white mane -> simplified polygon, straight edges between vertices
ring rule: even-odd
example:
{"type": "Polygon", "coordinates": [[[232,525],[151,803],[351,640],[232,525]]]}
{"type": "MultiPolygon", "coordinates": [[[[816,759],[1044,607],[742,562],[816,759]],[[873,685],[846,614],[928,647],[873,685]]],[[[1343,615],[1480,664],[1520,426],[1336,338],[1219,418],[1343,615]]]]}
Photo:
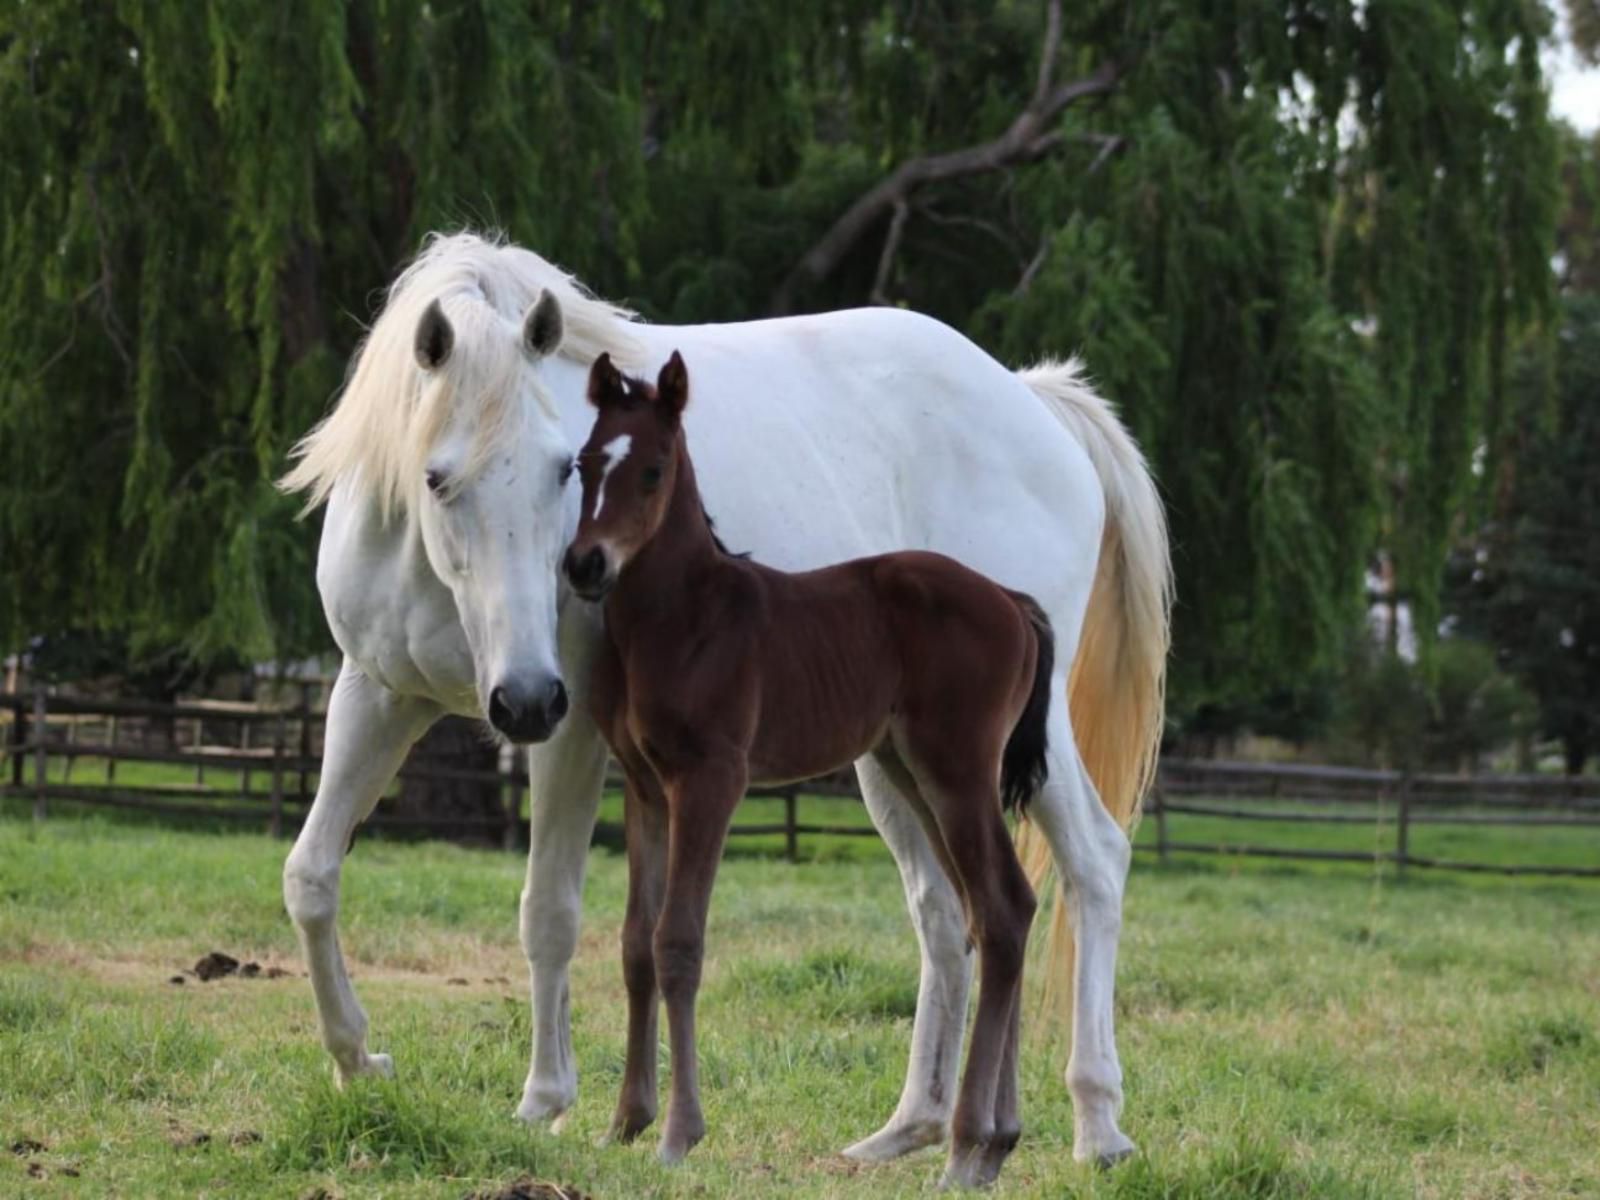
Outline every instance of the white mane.
{"type": "MultiPolygon", "coordinates": [[[[341,478],[356,480],[379,504],[386,519],[397,510],[407,511],[416,493],[426,455],[451,416],[470,406],[478,450],[473,470],[507,428],[525,360],[521,350],[521,321],[542,290],[550,290],[561,303],[564,334],[558,354],[585,366],[605,351],[621,363],[638,364],[643,350],[627,326],[635,314],[591,295],[574,277],[533,252],[468,232],[430,235],[421,253],[392,284],[383,309],[356,357],[337,405],[291,452],[297,463],[278,483],[286,491],[308,493],[307,511],[324,502],[341,478]],[[433,300],[439,300],[454,330],[454,350],[432,380],[417,364],[413,347],[419,319],[433,300]]],[[[535,389],[554,418],[554,405],[542,389],[535,389]]]]}

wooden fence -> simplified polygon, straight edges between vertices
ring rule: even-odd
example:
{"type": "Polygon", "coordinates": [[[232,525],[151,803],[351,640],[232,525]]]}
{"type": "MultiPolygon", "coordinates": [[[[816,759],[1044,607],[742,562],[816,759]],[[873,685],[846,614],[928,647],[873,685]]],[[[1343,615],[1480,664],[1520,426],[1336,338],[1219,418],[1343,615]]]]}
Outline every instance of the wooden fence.
{"type": "MultiPolygon", "coordinates": [[[[1341,767],[1166,759],[1145,813],[1156,835],[1142,837],[1135,848],[1165,861],[1181,853],[1393,864],[1398,874],[1411,868],[1600,878],[1600,779],[1541,776],[1443,775],[1341,767]],[[1410,840],[1414,828],[1439,825],[1562,828],[1594,841],[1593,865],[1507,864],[1455,860],[1415,853],[1410,840]],[[1173,815],[1281,825],[1364,826],[1374,831],[1373,849],[1359,850],[1201,842],[1171,837],[1173,815]]],[[[211,701],[170,704],[0,692],[0,797],[31,802],[35,818],[44,820],[52,800],[165,814],[256,823],[278,836],[299,827],[314,793],[324,715],[312,709],[310,689],[301,688],[297,703],[284,707],[211,701]],[[124,762],[165,764],[193,778],[152,783],[117,780],[117,765],[124,762]],[[103,779],[73,782],[73,769],[79,758],[100,760],[103,779]],[[220,768],[239,772],[236,785],[215,781],[220,768]]],[[[455,820],[450,832],[519,844],[527,779],[523,756],[507,752],[494,772],[408,762],[401,779],[482,783],[496,787],[501,801],[497,816],[455,820]]],[[[735,824],[733,836],[782,835],[788,858],[796,860],[801,835],[876,836],[870,825],[806,822],[799,819],[801,795],[858,796],[849,775],[780,788],[751,789],[750,797],[782,801],[782,820],[735,824]]],[[[438,822],[390,813],[381,806],[368,823],[379,828],[409,828],[438,822]]],[[[620,828],[601,826],[601,835],[620,836],[620,828]]]]}

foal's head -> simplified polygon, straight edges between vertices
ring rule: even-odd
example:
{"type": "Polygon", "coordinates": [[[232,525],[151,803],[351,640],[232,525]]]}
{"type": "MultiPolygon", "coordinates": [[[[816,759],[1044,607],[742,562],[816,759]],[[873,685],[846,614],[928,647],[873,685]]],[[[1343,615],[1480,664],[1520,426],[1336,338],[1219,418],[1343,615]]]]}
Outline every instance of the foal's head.
{"type": "Polygon", "coordinates": [[[657,532],[665,517],[678,475],[681,458],[681,416],[688,400],[688,375],[682,359],[676,351],[661,370],[654,388],[644,381],[623,376],[604,353],[592,365],[587,398],[599,410],[596,422],[576,461],[582,484],[581,514],[576,534],[563,560],[564,573],[579,595],[592,600],[605,596],[626,564],[657,532]]]}

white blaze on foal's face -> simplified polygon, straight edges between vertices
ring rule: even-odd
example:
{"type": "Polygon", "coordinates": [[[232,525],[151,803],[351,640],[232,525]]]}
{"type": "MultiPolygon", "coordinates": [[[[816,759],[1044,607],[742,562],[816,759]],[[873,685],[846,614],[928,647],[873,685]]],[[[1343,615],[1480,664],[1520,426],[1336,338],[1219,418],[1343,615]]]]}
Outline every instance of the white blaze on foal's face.
{"type": "Polygon", "coordinates": [[[606,483],[612,473],[627,457],[631,449],[632,439],[631,434],[621,434],[608,442],[601,448],[600,453],[604,459],[592,514],[593,519],[598,520],[602,513],[606,483]]]}

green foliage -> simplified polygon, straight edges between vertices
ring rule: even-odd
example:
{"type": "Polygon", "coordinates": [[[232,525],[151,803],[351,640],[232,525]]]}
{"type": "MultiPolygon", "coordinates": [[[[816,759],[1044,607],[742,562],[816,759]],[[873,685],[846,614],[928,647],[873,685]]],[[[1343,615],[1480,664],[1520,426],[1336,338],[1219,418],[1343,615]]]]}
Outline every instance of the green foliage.
{"type": "Polygon", "coordinates": [[[1457,638],[1443,639],[1425,666],[1413,663],[1376,646],[1362,635],[1352,648],[1337,689],[1337,731],[1369,762],[1398,767],[1474,770],[1491,754],[1533,733],[1536,704],[1518,682],[1498,667],[1493,649],[1483,643],[1457,638]]]}
{"type": "Polygon", "coordinates": [[[1563,740],[1569,769],[1577,772],[1600,746],[1600,469],[1600,294],[1570,295],[1562,305],[1562,319],[1552,350],[1538,343],[1529,350],[1530,364],[1517,374],[1522,443],[1508,476],[1497,480],[1503,491],[1497,518],[1465,544],[1453,575],[1452,603],[1462,627],[1493,642],[1506,666],[1538,696],[1544,733],[1563,740]],[[1547,374],[1554,379],[1554,413],[1542,385],[1547,374]]]}
{"type": "MultiPolygon", "coordinates": [[[[325,408],[380,288],[430,228],[497,225],[657,320],[760,317],[794,264],[852,201],[901,162],[997,137],[1033,97],[1046,7],[1042,0],[633,4],[450,0],[188,6],[151,0],[89,6],[12,2],[0,46],[0,250],[0,649],[68,628],[110,631],[141,653],[178,646],[191,657],[290,655],[326,642],[311,582],[314,533],[269,486],[289,446],[325,408]]],[[[1555,151],[1537,58],[1549,21],[1542,7],[1489,0],[1199,5],[1065,5],[1058,83],[1114,60],[1124,72],[1109,98],[1067,109],[1053,151],[1014,169],[967,175],[915,193],[886,281],[890,296],[954,323],[1011,363],[1080,350],[1150,452],[1170,507],[1179,580],[1174,708],[1245,707],[1333,667],[1376,542],[1393,551],[1422,629],[1430,629],[1442,555],[1478,443],[1505,424],[1502,346],[1545,306],[1553,232],[1555,151]]],[[[863,303],[877,276],[884,229],[875,229],[803,301],[814,308],[863,303]]]]}

